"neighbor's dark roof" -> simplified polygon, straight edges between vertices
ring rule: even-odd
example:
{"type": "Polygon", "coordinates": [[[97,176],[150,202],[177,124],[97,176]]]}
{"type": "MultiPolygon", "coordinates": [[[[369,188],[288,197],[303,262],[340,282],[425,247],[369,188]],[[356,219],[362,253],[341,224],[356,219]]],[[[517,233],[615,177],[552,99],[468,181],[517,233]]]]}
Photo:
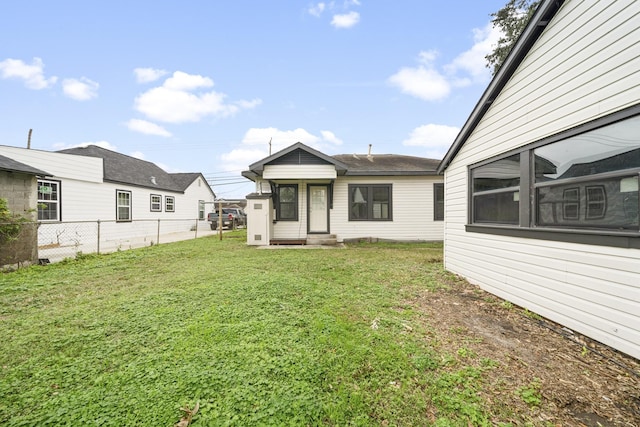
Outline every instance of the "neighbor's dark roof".
{"type": "Polygon", "coordinates": [[[375,154],[371,155],[363,154],[341,154],[332,156],[332,157],[347,166],[346,175],[435,175],[439,160],[412,156],[391,154],[375,154]]]}
{"type": "Polygon", "coordinates": [[[168,191],[181,192],[185,192],[182,184],[171,175],[153,163],[125,155],[93,145],[85,147],[79,147],[57,151],[61,153],[92,157],[103,158],[104,180],[109,182],[125,184],[168,191]]]}
{"type": "Polygon", "coordinates": [[[537,9],[526,27],[523,31],[509,54],[483,94],[480,99],[438,167],[437,172],[442,173],[448,166],[472,133],[501,91],[510,79],[551,20],[562,5],[565,0],[544,0],[537,9]]]}
{"type": "Polygon", "coordinates": [[[270,156],[250,165],[250,170],[242,172],[243,176],[254,181],[262,173],[266,164],[315,164],[319,162],[335,166],[338,175],[369,176],[429,175],[435,175],[439,160],[412,156],[389,154],[344,154],[329,156],[298,142],[270,156]]]}
{"type": "Polygon", "coordinates": [[[19,162],[7,157],[0,155],[0,170],[3,170],[11,172],[16,172],[39,176],[51,176],[51,174],[23,163],[19,162]]]}
{"type": "Polygon", "coordinates": [[[176,183],[183,191],[187,189],[198,177],[202,177],[203,181],[206,182],[206,180],[201,173],[172,173],[168,175],[170,175],[176,183]]]}

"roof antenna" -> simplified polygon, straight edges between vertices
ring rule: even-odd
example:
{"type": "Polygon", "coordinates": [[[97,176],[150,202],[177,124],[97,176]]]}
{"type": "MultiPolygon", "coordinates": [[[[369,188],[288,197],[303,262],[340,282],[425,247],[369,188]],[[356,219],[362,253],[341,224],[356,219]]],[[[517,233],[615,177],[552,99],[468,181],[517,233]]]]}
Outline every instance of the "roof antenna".
{"type": "Polygon", "coordinates": [[[272,152],[272,138],[271,136],[269,143],[269,156],[271,156],[272,152]]]}
{"type": "Polygon", "coordinates": [[[28,135],[27,148],[28,149],[32,148],[31,147],[31,143],[32,129],[29,129],[28,135]]]}

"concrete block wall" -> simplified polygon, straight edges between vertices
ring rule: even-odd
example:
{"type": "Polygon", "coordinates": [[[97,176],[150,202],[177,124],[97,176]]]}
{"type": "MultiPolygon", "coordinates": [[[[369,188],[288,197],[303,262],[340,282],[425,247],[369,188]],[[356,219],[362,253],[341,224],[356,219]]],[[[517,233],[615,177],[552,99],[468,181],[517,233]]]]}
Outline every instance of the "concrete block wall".
{"type": "Polygon", "coordinates": [[[24,225],[17,239],[9,242],[0,241],[0,269],[15,268],[22,265],[28,265],[38,261],[37,241],[37,212],[37,178],[32,175],[4,171],[0,171],[0,198],[6,199],[9,210],[13,213],[24,216],[34,223],[24,225]]]}

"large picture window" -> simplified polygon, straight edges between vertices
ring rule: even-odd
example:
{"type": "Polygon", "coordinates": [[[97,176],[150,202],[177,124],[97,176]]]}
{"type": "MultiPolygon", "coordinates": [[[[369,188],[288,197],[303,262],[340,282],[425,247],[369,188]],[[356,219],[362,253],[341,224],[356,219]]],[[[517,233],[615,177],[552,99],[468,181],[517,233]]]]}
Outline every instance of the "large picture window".
{"type": "Polygon", "coordinates": [[[280,184],[277,188],[276,219],[280,221],[298,221],[298,184],[280,184]]]}
{"type": "Polygon", "coordinates": [[[38,180],[38,221],[60,221],[60,182],[47,180],[38,180]]]}
{"type": "Polygon", "coordinates": [[[576,130],[522,148],[519,153],[489,161],[471,168],[470,219],[473,224],[491,224],[518,225],[522,228],[541,231],[545,229],[602,230],[620,232],[639,232],[640,120],[636,110],[635,116],[631,114],[602,119],[581,132],[576,130]],[[521,199],[528,202],[521,205],[521,199]]]}
{"type": "Polygon", "coordinates": [[[116,190],[116,221],[132,221],[132,203],[131,192],[122,190],[116,190]]]}
{"type": "Polygon", "coordinates": [[[392,220],[392,184],[371,184],[369,185],[349,184],[349,221],[387,221],[392,220]]]}

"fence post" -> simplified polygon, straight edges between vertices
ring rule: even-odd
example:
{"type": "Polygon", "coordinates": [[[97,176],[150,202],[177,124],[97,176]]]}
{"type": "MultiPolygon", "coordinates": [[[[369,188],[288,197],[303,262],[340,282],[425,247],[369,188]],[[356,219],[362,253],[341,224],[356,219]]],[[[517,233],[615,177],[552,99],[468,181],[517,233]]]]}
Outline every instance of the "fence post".
{"type": "Polygon", "coordinates": [[[198,219],[196,219],[195,222],[195,237],[193,238],[197,238],[198,228],[198,219]]]}
{"type": "Polygon", "coordinates": [[[98,218],[97,223],[97,254],[100,254],[100,247],[101,229],[101,222],[98,218]]]}
{"type": "Polygon", "coordinates": [[[158,217],[157,235],[157,239],[156,244],[158,244],[161,242],[159,241],[160,235],[160,221],[161,221],[158,217]]]}

